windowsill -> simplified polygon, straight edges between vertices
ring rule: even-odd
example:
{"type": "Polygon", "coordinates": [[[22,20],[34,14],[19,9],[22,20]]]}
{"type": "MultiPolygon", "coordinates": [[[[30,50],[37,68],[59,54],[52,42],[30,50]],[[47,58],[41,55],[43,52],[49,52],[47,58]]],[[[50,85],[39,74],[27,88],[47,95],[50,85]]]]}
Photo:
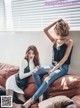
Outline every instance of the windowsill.
{"type": "MultiPolygon", "coordinates": [[[[32,31],[32,32],[35,31],[43,31],[45,29],[37,28],[33,28],[29,29],[29,28],[24,29],[26,28],[16,29],[12,29],[8,28],[10,29],[1,29],[0,32],[21,32],[32,31]]],[[[80,29],[78,28],[74,28],[70,29],[70,31],[80,31],[80,29]]],[[[51,29],[51,31],[52,31],[52,30],[51,29]]]]}

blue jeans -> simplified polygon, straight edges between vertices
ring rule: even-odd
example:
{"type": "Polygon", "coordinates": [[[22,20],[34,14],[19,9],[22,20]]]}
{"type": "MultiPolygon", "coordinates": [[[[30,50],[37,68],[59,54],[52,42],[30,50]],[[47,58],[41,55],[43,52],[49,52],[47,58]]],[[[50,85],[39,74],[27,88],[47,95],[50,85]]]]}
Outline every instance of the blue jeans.
{"type": "Polygon", "coordinates": [[[44,79],[43,84],[40,78],[40,75],[44,75],[48,73],[49,70],[53,69],[55,65],[50,65],[46,67],[39,67],[37,72],[36,72],[32,74],[34,78],[37,89],[36,93],[32,96],[32,100],[35,101],[43,94],[44,94],[44,93],[47,89],[50,84],[59,78],[65,75],[66,74],[67,74],[69,67],[70,66],[65,64],[63,65],[55,71],[49,75],[49,76],[44,79]]]}

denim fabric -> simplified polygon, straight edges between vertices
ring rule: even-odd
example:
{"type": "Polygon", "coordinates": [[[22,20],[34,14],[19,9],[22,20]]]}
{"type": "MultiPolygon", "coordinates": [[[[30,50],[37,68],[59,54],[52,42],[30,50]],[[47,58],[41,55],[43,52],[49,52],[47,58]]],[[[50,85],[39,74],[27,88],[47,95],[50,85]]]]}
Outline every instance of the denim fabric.
{"type": "Polygon", "coordinates": [[[50,84],[59,78],[65,75],[66,74],[67,74],[69,67],[70,66],[65,64],[63,65],[55,71],[49,75],[49,76],[44,79],[43,84],[40,78],[40,75],[44,75],[48,73],[49,70],[53,69],[55,65],[50,65],[46,67],[39,67],[37,72],[35,72],[32,74],[34,78],[37,89],[36,93],[32,96],[32,100],[36,101],[43,93],[44,95],[44,93],[47,89],[50,84]]]}

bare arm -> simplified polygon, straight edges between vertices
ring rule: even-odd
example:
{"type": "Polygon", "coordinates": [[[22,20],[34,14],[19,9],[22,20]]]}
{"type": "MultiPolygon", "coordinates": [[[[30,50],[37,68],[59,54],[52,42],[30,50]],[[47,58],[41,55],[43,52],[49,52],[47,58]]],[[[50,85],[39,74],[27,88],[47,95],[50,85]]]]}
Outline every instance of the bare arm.
{"type": "Polygon", "coordinates": [[[55,37],[54,39],[50,33],[49,34],[49,29],[53,27],[57,22],[62,20],[63,19],[59,19],[59,20],[53,23],[44,29],[44,31],[47,36],[51,41],[51,42],[55,42],[55,37]]]}
{"type": "Polygon", "coordinates": [[[73,40],[69,39],[68,46],[64,56],[58,64],[52,69],[51,69],[49,73],[53,72],[63,65],[68,58],[69,55],[71,51],[73,44],[73,40]]]}
{"type": "Polygon", "coordinates": [[[24,70],[28,64],[28,62],[24,59],[23,59],[20,65],[20,69],[19,74],[20,79],[26,78],[27,77],[31,75],[32,75],[32,71],[28,72],[29,73],[24,73],[24,70]]]}

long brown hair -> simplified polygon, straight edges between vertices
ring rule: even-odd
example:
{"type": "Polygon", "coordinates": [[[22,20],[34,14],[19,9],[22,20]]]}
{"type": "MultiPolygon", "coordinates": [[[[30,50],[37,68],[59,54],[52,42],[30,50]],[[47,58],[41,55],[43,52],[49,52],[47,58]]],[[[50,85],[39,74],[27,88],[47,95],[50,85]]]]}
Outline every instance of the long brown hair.
{"type": "Polygon", "coordinates": [[[28,53],[31,49],[33,51],[35,56],[34,57],[33,61],[35,65],[36,66],[40,66],[40,62],[39,53],[36,47],[37,46],[32,45],[30,46],[29,46],[26,52],[26,54],[24,58],[28,61],[29,61],[28,57],[28,53]]]}

